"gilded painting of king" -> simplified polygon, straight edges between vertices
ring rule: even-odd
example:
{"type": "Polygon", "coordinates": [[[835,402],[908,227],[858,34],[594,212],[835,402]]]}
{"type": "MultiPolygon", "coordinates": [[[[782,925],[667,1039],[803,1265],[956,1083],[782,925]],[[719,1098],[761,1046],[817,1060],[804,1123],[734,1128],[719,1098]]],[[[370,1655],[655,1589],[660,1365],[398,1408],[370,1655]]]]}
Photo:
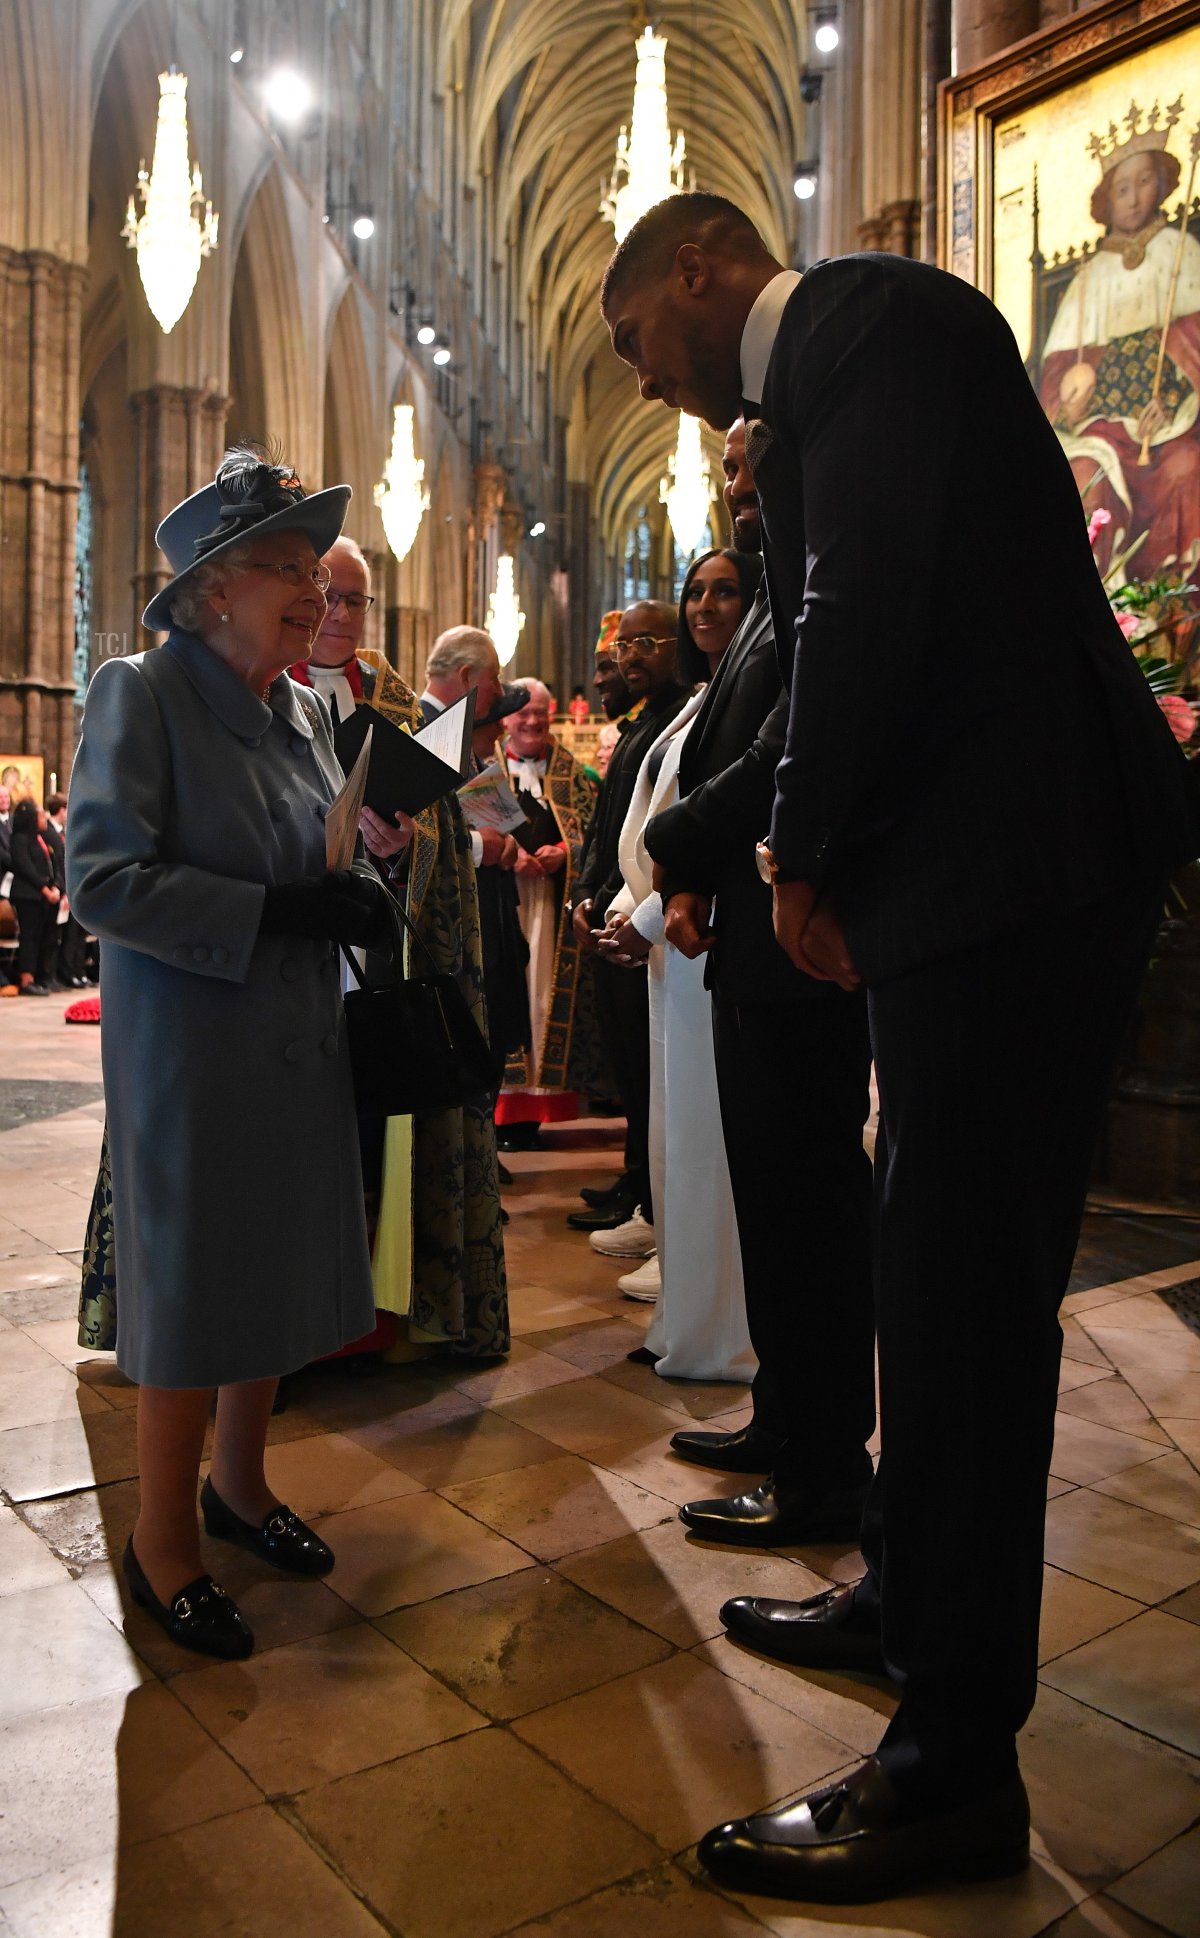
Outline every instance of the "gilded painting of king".
{"type": "Polygon", "coordinates": [[[1062,441],[1089,514],[1102,508],[1112,515],[1097,543],[1098,563],[1106,571],[1112,552],[1129,550],[1128,574],[1145,580],[1172,566],[1190,566],[1200,554],[1200,241],[1188,231],[1186,206],[1180,223],[1170,221],[1166,207],[1180,186],[1181,164],[1166,143],[1183,110],[1181,98],[1161,118],[1157,101],[1147,116],[1133,103],[1120,130],[1110,122],[1107,136],[1093,135],[1088,146],[1100,169],[1090,200],[1091,217],[1105,231],[1065,289],[1045,342],[1039,381],[1041,400],[1062,441]]]}

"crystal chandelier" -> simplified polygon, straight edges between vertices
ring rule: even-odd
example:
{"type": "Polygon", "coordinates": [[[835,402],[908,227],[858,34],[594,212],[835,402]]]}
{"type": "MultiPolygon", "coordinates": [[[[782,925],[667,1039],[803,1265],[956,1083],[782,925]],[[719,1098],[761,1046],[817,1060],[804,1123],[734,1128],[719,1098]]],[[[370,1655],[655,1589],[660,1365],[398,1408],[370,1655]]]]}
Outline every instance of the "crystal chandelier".
{"type": "Polygon", "coordinates": [[[403,404],[394,408],[392,441],[382,480],[375,488],[374,499],[380,511],[388,543],[397,561],[402,561],[413,547],[423,515],[430,507],[430,497],[423,485],[425,464],[415,456],[413,429],[414,411],[413,405],[403,404]]]}
{"type": "Polygon", "coordinates": [[[519,605],[515,589],[513,556],[507,553],[498,556],[495,588],[490,598],[486,624],[486,630],[493,640],[501,667],[507,665],[514,657],[526,617],[519,605]]]}
{"type": "Polygon", "coordinates": [[[700,547],[711,508],[711,471],[702,449],[700,419],[680,411],[675,455],[668,462],[668,476],[660,481],[660,501],[665,504],[675,540],[681,552],[690,557],[700,547]]]}
{"type": "Polygon", "coordinates": [[[617,242],[621,242],[637,220],[655,204],[685,189],[685,140],[681,129],[671,145],[665,72],[666,37],[658,37],[649,24],[636,43],[637,63],[631,126],[620,130],[611,180],[599,206],[602,215],[613,224],[617,242]]]}
{"type": "Polygon", "coordinates": [[[143,161],[139,170],[138,187],[144,206],[140,218],[136,215],[135,196],[131,194],[122,235],[136,252],[139,272],[150,309],[165,334],[169,334],[188,305],[202,260],[217,247],[218,217],[204,198],[199,167],[189,166],[186,106],[187,77],[173,68],[159,76],[160,95],[152,168],[148,175],[143,161]]]}

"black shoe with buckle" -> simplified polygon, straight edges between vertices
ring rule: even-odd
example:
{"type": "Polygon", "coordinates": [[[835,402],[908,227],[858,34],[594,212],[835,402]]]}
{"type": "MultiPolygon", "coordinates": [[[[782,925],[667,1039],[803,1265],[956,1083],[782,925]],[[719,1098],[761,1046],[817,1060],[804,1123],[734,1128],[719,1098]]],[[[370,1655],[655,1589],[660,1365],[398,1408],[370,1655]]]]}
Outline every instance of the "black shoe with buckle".
{"type": "Polygon", "coordinates": [[[134,1602],[147,1610],[172,1639],[188,1650],[225,1660],[246,1659],[254,1648],[254,1636],[237,1607],[210,1575],[204,1573],[176,1593],[168,1607],[157,1598],[138,1560],[130,1537],[124,1552],[123,1569],[134,1602]]]}
{"type": "Polygon", "coordinates": [[[270,1511],[259,1527],[240,1518],[221,1499],[208,1477],[202,1488],[200,1501],[206,1532],[212,1537],[239,1545],[280,1570],[304,1576],[320,1576],[328,1573],[336,1563],[333,1552],[292,1510],[282,1505],[270,1511]]]}

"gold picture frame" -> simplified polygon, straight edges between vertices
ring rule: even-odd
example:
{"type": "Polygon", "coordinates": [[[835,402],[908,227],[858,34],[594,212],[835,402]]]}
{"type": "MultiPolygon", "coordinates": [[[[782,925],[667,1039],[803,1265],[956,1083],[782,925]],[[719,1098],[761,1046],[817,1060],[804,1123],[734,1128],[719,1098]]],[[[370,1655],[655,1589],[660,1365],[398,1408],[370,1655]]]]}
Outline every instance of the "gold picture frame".
{"type": "Polygon", "coordinates": [[[1090,516],[1101,570],[1146,579],[1192,571],[1200,552],[1200,0],[1103,0],[1099,3],[941,85],[939,262],[989,295],[1008,320],[1035,387],[1065,451],[1090,516]]]}

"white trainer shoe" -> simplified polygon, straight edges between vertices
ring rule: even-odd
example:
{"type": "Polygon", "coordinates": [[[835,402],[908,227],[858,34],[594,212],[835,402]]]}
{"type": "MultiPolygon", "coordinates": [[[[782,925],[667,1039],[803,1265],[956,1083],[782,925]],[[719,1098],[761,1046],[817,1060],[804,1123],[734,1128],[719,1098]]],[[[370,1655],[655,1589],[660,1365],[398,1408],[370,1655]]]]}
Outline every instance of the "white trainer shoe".
{"type": "Polygon", "coordinates": [[[661,1291],[661,1274],[657,1252],[652,1252],[645,1262],[632,1271],[621,1276],[617,1282],[624,1297],[633,1301],[645,1303],[656,1303],[661,1291]]]}
{"type": "Polygon", "coordinates": [[[640,1206],[628,1221],[612,1230],[594,1230],[589,1235],[592,1248],[602,1256],[647,1258],[655,1248],[654,1227],[645,1220],[640,1206]]]}

